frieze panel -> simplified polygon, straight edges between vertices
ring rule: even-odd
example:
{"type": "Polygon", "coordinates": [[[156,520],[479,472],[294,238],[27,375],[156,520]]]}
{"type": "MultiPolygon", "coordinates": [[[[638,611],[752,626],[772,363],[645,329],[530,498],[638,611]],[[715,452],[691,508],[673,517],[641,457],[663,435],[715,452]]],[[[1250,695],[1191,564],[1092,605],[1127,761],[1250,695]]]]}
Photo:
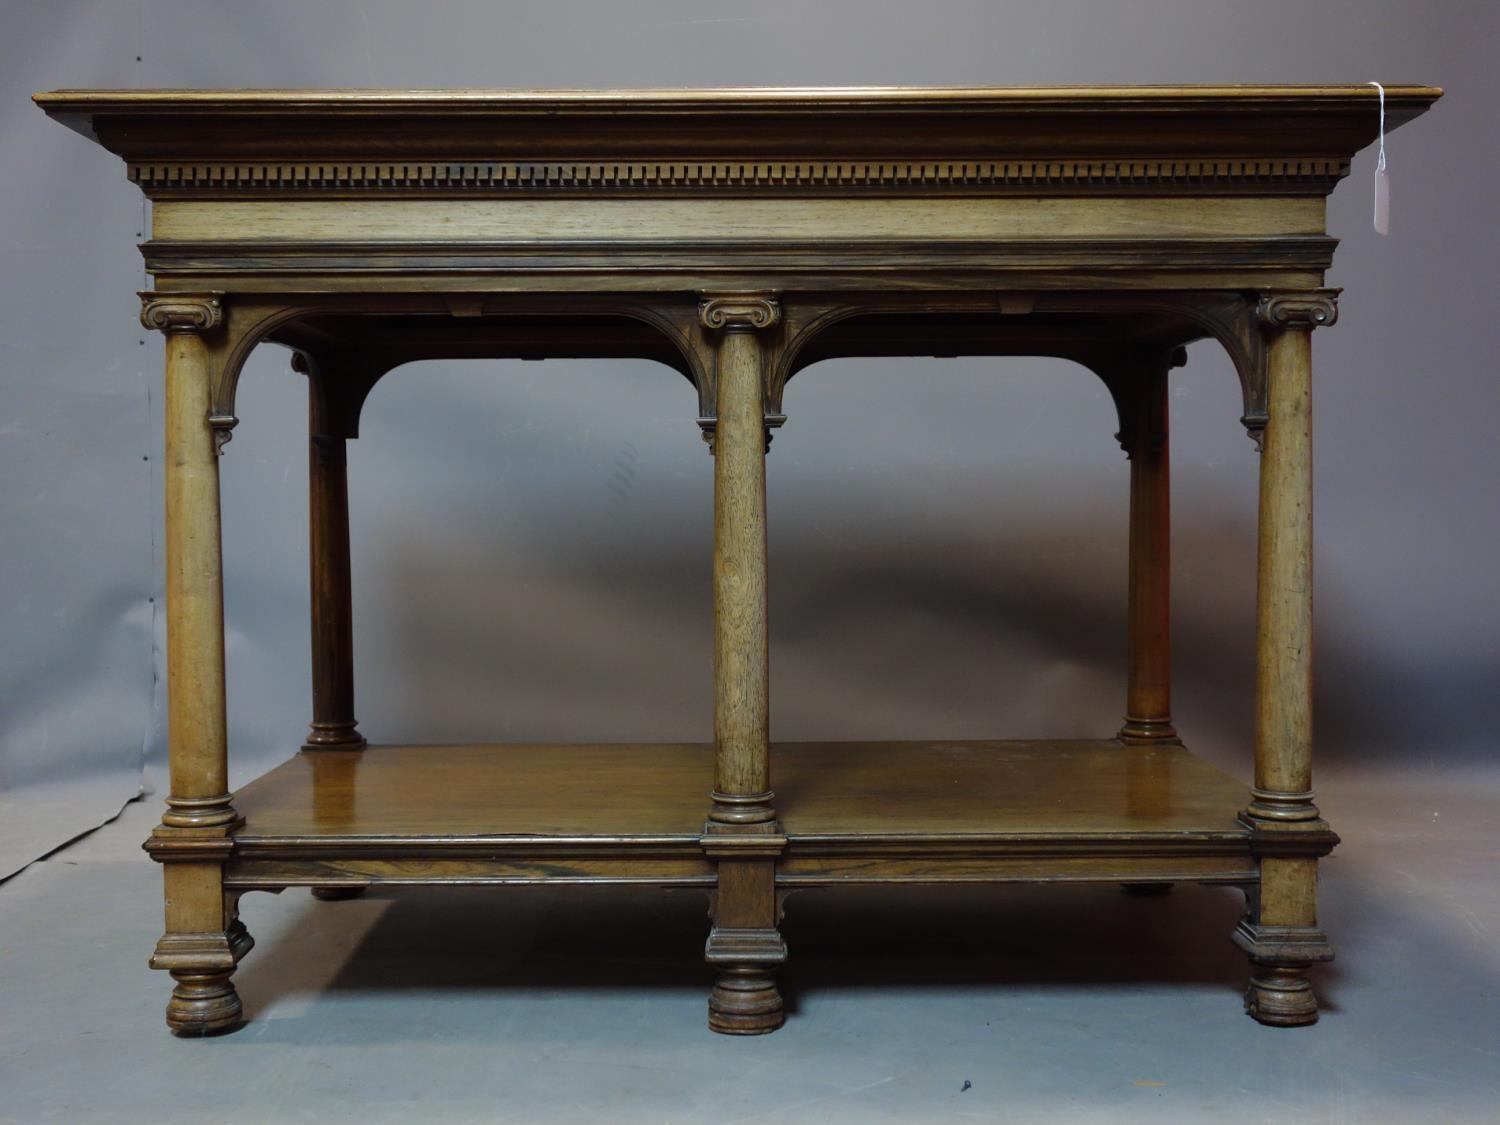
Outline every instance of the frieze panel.
{"type": "Polygon", "coordinates": [[[128,177],[150,196],[181,194],[238,195],[376,194],[483,195],[673,192],[800,191],[920,191],[974,193],[1145,188],[1190,191],[1220,188],[1326,192],[1350,170],[1347,159],[1144,160],[862,161],[391,162],[214,162],[194,161],[134,162],[128,165],[128,177]]]}

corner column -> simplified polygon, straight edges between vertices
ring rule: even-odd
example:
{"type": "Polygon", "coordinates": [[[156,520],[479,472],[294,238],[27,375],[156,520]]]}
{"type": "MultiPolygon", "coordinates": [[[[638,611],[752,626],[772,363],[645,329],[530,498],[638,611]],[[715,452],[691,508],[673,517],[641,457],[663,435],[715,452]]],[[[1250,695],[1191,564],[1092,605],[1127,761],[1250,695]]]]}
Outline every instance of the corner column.
{"type": "Polygon", "coordinates": [[[165,544],[167,656],[166,663],[170,786],[166,812],[145,848],[164,865],[166,929],[151,960],[152,967],[170,971],[176,982],[167,1010],[167,1026],[180,1034],[205,1034],[239,1024],[242,1006],[229,977],[252,942],[237,918],[237,898],[223,891],[223,865],[232,852],[231,834],[241,822],[228,791],[218,444],[210,421],[211,391],[219,357],[209,346],[223,324],[221,293],[142,293],[142,324],[165,334],[165,544]]]}
{"type": "Polygon", "coordinates": [[[731,1034],[760,1034],[781,1026],[785,1012],[773,973],[787,955],[778,927],[775,862],[787,843],[777,820],[770,787],[765,453],[767,442],[763,336],[779,322],[779,306],[769,293],[706,295],[699,308],[700,324],[713,341],[716,373],[716,418],[713,431],[715,516],[714,581],[715,639],[715,781],[702,843],[707,855],[717,860],[718,877],[705,956],[718,975],[709,1003],[710,1029],[731,1034]]]}
{"type": "Polygon", "coordinates": [[[353,637],[347,470],[347,429],[342,423],[347,411],[338,410],[342,388],[338,380],[339,372],[299,351],[293,355],[293,368],[309,376],[309,546],[312,691],[313,716],[303,750],[361,750],[367,742],[358,729],[354,706],[353,637]]]}
{"type": "Polygon", "coordinates": [[[1168,369],[1185,363],[1185,349],[1173,347],[1165,352],[1154,351],[1137,363],[1122,394],[1128,404],[1120,441],[1130,459],[1127,700],[1125,721],[1117,737],[1126,745],[1152,745],[1179,741],[1171,716],[1171,543],[1168,369]]]}
{"type": "Polygon", "coordinates": [[[1305,973],[1312,963],[1331,960],[1334,954],[1316,919],[1317,860],[1338,842],[1316,807],[1311,786],[1313,612],[1311,330],[1336,322],[1335,291],[1263,294],[1256,312],[1266,341],[1268,413],[1260,472],[1254,782],[1250,801],[1240,819],[1254,830],[1253,846],[1259,859],[1260,881],[1248,892],[1249,908],[1233,937],[1252,962],[1252,977],[1246,997],[1247,1012],[1261,1023],[1291,1027],[1317,1021],[1317,1003],[1305,973]]]}

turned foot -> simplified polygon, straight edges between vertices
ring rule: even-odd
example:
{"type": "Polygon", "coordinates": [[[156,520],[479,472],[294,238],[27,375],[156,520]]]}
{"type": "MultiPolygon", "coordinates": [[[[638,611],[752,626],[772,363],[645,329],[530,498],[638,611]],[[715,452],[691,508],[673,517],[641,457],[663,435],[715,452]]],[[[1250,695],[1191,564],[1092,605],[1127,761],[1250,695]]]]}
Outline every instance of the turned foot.
{"type": "MultiPolygon", "coordinates": [[[[220,929],[168,931],[158,941],[149,963],[153,969],[169,971],[175,983],[166,1011],[166,1022],[171,1031],[182,1036],[202,1036],[230,1030],[243,1023],[242,1004],[230,979],[237,964],[253,947],[254,940],[238,917],[239,892],[224,892],[216,886],[210,907],[204,911],[220,929]]],[[[168,901],[179,905],[189,897],[180,891],[181,876],[194,874],[187,863],[176,862],[166,866],[168,901]]],[[[188,891],[194,889],[191,880],[186,880],[188,891]]]]}
{"type": "Polygon", "coordinates": [[[243,1023],[242,1005],[228,973],[204,973],[172,972],[176,984],[166,1009],[166,1024],[176,1034],[182,1036],[203,1036],[231,1030],[243,1023]]]}
{"type": "Polygon", "coordinates": [[[783,1001],[771,970],[762,966],[748,965],[721,967],[709,1001],[709,1028],[718,1033],[740,1035],[766,1034],[782,1026],[785,1018],[783,1001]]]}
{"type": "Polygon", "coordinates": [[[787,950],[779,932],[773,928],[728,928],[716,926],[711,932],[706,947],[706,959],[716,972],[715,984],[709,999],[709,1028],[725,1034],[750,1035],[769,1033],[783,1025],[785,1017],[784,1004],[776,984],[775,971],[786,960],[787,950]]]}
{"type": "Polygon", "coordinates": [[[355,898],[365,893],[367,888],[363,886],[316,886],[311,888],[311,893],[313,897],[322,901],[341,901],[355,898]]]}
{"type": "Polygon", "coordinates": [[[1317,1002],[1303,968],[1258,967],[1251,979],[1245,998],[1246,1013],[1259,1022],[1271,1026],[1300,1026],[1315,1023],[1318,1018],[1317,1002]]]}
{"type": "Polygon", "coordinates": [[[1311,965],[1332,960],[1333,952],[1324,934],[1314,926],[1257,925],[1248,916],[1240,922],[1233,936],[1234,942],[1250,956],[1251,978],[1245,997],[1245,1010],[1254,1020],[1269,1026],[1301,1026],[1315,1023],[1318,1018],[1318,1005],[1306,973],[1311,965]]]}

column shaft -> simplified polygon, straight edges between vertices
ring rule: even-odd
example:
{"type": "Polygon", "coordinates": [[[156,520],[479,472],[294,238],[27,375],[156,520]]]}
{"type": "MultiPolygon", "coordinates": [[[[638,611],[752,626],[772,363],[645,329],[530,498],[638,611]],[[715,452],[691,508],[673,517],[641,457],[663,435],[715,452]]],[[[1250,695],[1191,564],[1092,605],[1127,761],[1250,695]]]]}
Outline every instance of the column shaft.
{"type": "Polygon", "coordinates": [[[336,392],[316,367],[309,371],[310,410],[309,513],[309,549],[313,717],[304,749],[360,749],[366,742],[358,730],[354,706],[353,638],[346,437],[331,423],[327,397],[336,392]]]}
{"type": "Polygon", "coordinates": [[[1313,573],[1312,560],[1311,332],[1298,327],[1269,332],[1269,402],[1260,477],[1255,744],[1255,784],[1257,801],[1252,803],[1251,814],[1284,819],[1310,819],[1317,815],[1311,804],[1313,573]],[[1268,806],[1259,797],[1264,792],[1305,798],[1284,808],[1273,798],[1268,806]]]}
{"type": "Polygon", "coordinates": [[[1128,660],[1126,720],[1119,737],[1129,745],[1173,741],[1177,738],[1171,719],[1171,666],[1170,589],[1171,550],[1169,422],[1166,365],[1153,365],[1144,372],[1134,399],[1134,432],[1126,443],[1131,455],[1128,602],[1128,660]]]}
{"type": "Polygon", "coordinates": [[[165,449],[165,534],[168,740],[171,793],[163,823],[179,827],[205,827],[230,823],[236,818],[229,804],[228,784],[219,485],[216,445],[208,420],[210,412],[210,369],[206,344],[198,332],[168,330],[166,340],[165,449]]]}
{"type": "Polygon", "coordinates": [[[774,818],[769,787],[767,571],[764,402],[761,343],[750,329],[732,327],[724,333],[718,352],[717,419],[715,433],[715,519],[714,580],[715,634],[715,730],[716,760],[713,820],[729,823],[765,822],[774,818]]]}

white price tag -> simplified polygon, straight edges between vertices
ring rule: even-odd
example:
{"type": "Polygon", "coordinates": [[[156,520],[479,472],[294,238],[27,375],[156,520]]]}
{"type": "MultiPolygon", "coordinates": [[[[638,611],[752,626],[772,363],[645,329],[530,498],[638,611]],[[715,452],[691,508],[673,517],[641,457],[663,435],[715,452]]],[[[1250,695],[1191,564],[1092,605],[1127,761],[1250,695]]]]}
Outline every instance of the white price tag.
{"type": "Polygon", "coordinates": [[[1382,235],[1387,235],[1389,231],[1390,185],[1384,145],[1385,93],[1383,86],[1379,83],[1371,81],[1367,84],[1375,86],[1379,94],[1379,135],[1377,159],[1374,181],[1373,225],[1376,232],[1382,235]]]}

